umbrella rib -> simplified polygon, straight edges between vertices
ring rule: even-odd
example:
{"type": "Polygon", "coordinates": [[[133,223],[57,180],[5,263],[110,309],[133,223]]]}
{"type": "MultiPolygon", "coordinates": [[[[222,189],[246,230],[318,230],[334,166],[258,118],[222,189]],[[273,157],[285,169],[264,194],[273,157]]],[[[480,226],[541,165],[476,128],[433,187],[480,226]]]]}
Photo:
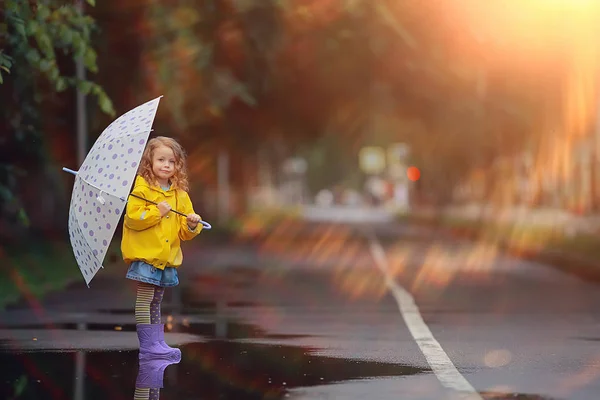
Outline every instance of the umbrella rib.
{"type": "Polygon", "coordinates": [[[91,183],[85,179],[81,177],[82,176],[78,174],[79,177],[83,182],[92,187],[100,192],[100,194],[104,193],[112,196],[121,200],[122,201],[126,202],[126,199],[122,198],[123,197],[114,196],[114,195],[95,185],[91,183]]]}

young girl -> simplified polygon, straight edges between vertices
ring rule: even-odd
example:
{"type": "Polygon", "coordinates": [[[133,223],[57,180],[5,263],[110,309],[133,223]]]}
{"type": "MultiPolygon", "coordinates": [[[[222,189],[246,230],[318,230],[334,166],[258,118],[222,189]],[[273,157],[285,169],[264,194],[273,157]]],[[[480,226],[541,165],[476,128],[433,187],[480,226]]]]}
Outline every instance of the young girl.
{"type": "Polygon", "coordinates": [[[143,360],[159,358],[179,362],[181,358],[180,350],[169,347],[164,340],[164,326],[161,322],[161,304],[165,288],[176,286],[179,282],[177,268],[181,265],[183,257],[180,245],[180,240],[191,240],[202,230],[201,219],[194,211],[188,193],[188,183],[184,150],[174,139],[163,137],[157,137],[150,140],[143,154],[132,194],[159,204],[157,206],[130,195],[126,209],[121,247],[124,260],[129,266],[126,278],[137,281],[137,297],[135,307],[135,316],[140,348],[139,358],[143,360]],[[184,217],[170,212],[171,208],[188,215],[184,217]]]}

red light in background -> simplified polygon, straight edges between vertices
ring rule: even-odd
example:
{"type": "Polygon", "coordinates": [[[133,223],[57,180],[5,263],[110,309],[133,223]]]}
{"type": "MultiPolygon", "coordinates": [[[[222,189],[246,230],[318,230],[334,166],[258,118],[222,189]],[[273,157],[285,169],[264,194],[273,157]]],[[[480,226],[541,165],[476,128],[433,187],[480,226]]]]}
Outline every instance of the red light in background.
{"type": "Polygon", "coordinates": [[[420,177],[421,174],[419,169],[416,167],[412,166],[407,169],[407,176],[410,181],[417,181],[420,177]]]}

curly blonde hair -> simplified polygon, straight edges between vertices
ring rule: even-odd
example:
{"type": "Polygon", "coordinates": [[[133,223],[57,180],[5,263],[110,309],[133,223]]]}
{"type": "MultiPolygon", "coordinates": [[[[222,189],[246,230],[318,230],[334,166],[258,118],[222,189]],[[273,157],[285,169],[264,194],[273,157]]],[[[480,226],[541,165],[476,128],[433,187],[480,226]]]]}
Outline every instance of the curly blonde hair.
{"type": "Polygon", "coordinates": [[[138,175],[142,176],[146,181],[154,185],[159,186],[158,182],[152,170],[152,161],[154,152],[157,148],[162,146],[169,147],[173,151],[175,158],[175,173],[171,179],[171,183],[173,188],[189,192],[189,185],[187,172],[186,157],[184,149],[176,140],[166,137],[160,136],[151,139],[147,145],[142,156],[138,170],[138,175]]]}

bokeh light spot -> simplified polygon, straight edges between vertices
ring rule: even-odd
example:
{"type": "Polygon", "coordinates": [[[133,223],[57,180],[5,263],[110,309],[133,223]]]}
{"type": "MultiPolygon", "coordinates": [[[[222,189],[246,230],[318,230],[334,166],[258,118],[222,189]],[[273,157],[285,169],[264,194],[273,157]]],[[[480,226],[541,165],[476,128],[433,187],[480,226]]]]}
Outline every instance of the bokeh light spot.
{"type": "Polygon", "coordinates": [[[407,176],[410,181],[417,181],[420,177],[421,174],[419,169],[416,167],[412,166],[407,169],[407,176]]]}

